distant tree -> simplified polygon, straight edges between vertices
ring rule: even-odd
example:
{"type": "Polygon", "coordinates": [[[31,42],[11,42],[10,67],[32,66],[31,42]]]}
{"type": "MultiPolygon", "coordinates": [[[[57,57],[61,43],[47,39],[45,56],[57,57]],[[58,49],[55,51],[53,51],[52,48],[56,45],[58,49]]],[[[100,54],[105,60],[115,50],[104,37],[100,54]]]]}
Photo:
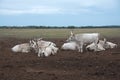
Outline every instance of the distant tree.
{"type": "Polygon", "coordinates": [[[77,27],[74,26],[69,26],[66,28],[73,29],[77,27]]]}

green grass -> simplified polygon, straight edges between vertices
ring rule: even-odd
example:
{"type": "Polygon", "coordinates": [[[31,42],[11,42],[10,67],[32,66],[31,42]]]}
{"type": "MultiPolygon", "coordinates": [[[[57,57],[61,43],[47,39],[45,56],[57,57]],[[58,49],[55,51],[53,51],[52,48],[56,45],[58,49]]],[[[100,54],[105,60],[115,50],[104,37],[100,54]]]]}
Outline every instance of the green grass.
{"type": "MultiPolygon", "coordinates": [[[[70,34],[71,29],[0,29],[0,37],[9,37],[24,38],[32,38],[36,37],[51,38],[67,38],[70,34]]],[[[97,32],[100,33],[105,36],[110,37],[120,37],[120,28],[96,28],[92,29],[72,29],[74,33],[88,33],[95,32],[93,33],[97,32]]]]}

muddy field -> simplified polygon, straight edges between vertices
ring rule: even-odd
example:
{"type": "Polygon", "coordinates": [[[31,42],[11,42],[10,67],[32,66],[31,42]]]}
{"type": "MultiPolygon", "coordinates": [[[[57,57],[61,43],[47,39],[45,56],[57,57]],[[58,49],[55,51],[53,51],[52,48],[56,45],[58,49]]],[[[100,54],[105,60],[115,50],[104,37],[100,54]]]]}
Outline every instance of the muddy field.
{"type": "MultiPolygon", "coordinates": [[[[38,55],[33,52],[29,53],[13,53],[10,48],[17,44],[30,41],[28,40],[30,39],[25,39],[7,38],[0,38],[0,80],[120,80],[120,38],[109,38],[108,40],[112,42],[114,42],[118,44],[118,47],[114,49],[109,49],[105,51],[99,52],[89,52],[85,51],[84,53],[79,53],[76,51],[67,51],[59,50],[57,54],[54,56],[52,55],[46,58],[38,57],[36,56],[38,55]]],[[[59,48],[64,43],[65,39],[45,39],[48,40],[55,42],[59,48]]]]}

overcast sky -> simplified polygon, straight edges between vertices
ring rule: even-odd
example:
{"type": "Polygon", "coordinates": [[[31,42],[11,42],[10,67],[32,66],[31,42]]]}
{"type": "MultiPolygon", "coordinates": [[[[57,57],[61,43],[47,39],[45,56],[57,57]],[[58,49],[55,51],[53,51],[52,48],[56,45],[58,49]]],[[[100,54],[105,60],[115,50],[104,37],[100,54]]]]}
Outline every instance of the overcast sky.
{"type": "Polygon", "coordinates": [[[0,26],[21,26],[34,25],[53,26],[72,26],[70,25],[79,26],[90,26],[113,25],[120,25],[120,0],[0,0],[0,26]]]}

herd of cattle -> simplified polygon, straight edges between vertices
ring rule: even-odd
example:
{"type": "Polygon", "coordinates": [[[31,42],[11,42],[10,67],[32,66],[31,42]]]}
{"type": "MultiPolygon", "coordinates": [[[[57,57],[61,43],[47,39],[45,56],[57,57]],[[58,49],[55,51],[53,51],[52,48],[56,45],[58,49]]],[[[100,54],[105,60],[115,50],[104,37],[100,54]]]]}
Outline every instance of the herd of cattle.
{"type": "MultiPolygon", "coordinates": [[[[117,44],[115,44],[106,40],[106,38],[103,39],[105,40],[100,40],[101,35],[98,33],[90,33],[74,34],[71,30],[71,34],[70,37],[66,40],[66,44],[65,42],[61,47],[61,49],[68,50],[79,50],[77,51],[83,53],[83,48],[85,45],[86,49],[86,50],[91,51],[102,51],[109,48],[113,48],[117,47],[117,44]]],[[[27,53],[31,51],[32,48],[35,52],[36,53],[38,53],[38,57],[44,56],[46,57],[52,54],[53,55],[55,55],[57,52],[59,48],[57,47],[55,43],[48,41],[46,41],[41,38],[36,38],[38,39],[33,39],[28,42],[30,43],[26,43],[15,45],[12,49],[13,52],[18,52],[27,53]]]]}

